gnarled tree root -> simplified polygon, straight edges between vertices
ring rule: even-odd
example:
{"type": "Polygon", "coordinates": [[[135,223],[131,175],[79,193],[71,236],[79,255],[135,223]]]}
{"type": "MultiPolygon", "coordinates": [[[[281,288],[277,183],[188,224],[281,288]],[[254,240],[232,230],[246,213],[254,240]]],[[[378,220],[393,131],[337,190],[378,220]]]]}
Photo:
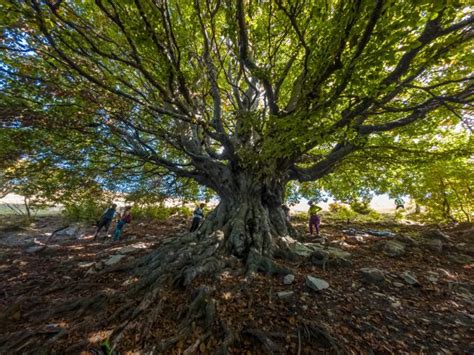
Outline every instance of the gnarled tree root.
{"type": "MultiPolygon", "coordinates": [[[[99,293],[91,298],[83,298],[45,309],[34,310],[26,316],[38,319],[46,319],[70,313],[78,319],[89,313],[100,313],[111,304],[122,304],[112,315],[103,318],[99,325],[107,326],[111,322],[121,321],[120,325],[111,333],[110,338],[113,348],[119,348],[122,340],[128,332],[140,335],[140,348],[156,352],[163,352],[191,334],[197,323],[204,332],[219,328],[222,333],[222,341],[218,348],[219,354],[226,354],[227,350],[241,335],[230,328],[218,318],[212,287],[206,286],[199,287],[195,290],[193,299],[188,306],[176,314],[178,329],[172,337],[163,340],[158,344],[151,338],[151,334],[163,311],[162,291],[165,286],[173,285],[179,288],[189,288],[201,276],[216,276],[227,267],[246,266],[248,275],[258,272],[274,275],[286,274],[291,271],[279,265],[268,255],[262,252],[263,244],[250,247],[245,259],[239,259],[229,254],[228,240],[222,231],[218,230],[204,238],[196,239],[196,233],[167,239],[153,252],[132,262],[108,268],[101,271],[101,275],[113,272],[130,272],[132,276],[137,277],[139,281],[131,286],[126,292],[115,292],[99,293]]],[[[277,344],[264,337],[264,333],[256,330],[250,335],[259,340],[266,350],[276,352],[277,344]]],[[[4,350],[9,351],[13,342],[6,341],[4,350]]],[[[278,251],[278,246],[272,250],[278,251]]],[[[28,346],[37,344],[32,342],[28,346]]],[[[202,342],[206,337],[202,336],[202,342]]]]}

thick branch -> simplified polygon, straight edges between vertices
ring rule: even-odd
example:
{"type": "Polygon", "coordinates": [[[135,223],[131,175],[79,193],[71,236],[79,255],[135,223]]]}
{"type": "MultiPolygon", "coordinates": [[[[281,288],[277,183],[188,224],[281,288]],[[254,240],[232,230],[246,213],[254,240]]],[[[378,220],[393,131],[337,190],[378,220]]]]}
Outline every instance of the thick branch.
{"type": "Polygon", "coordinates": [[[249,44],[246,21],[245,22],[244,0],[237,0],[237,18],[239,30],[239,52],[240,58],[244,65],[249,69],[253,76],[262,82],[266,95],[271,114],[275,115],[279,115],[279,109],[275,100],[274,92],[269,78],[263,71],[263,69],[259,68],[251,58],[249,51],[249,44]]]}

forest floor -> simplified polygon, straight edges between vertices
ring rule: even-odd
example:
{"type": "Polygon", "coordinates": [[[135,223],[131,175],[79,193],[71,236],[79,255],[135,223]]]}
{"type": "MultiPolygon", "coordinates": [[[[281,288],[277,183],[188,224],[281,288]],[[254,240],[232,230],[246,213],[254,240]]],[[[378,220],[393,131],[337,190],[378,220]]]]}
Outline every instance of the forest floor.
{"type": "MultiPolygon", "coordinates": [[[[282,277],[259,274],[247,279],[242,269],[228,270],[215,277],[195,279],[190,289],[179,289],[165,285],[166,292],[161,296],[160,321],[144,326],[145,339],[140,333],[126,334],[117,350],[121,353],[139,353],[144,344],[172,336],[176,330],[179,318],[193,297],[192,290],[201,285],[212,287],[217,301],[216,310],[220,318],[239,335],[229,349],[229,353],[244,354],[277,353],[271,348],[290,354],[333,353],[335,344],[344,353],[472,353],[474,317],[474,225],[465,225],[444,229],[440,239],[430,237],[428,232],[433,226],[393,223],[380,224],[326,223],[322,225],[322,238],[302,237],[300,241],[335,246],[351,253],[351,265],[337,266],[329,264],[324,268],[312,264],[309,259],[296,262],[278,261],[291,270],[295,278],[291,284],[285,285],[282,277]],[[373,229],[393,232],[404,237],[395,241],[398,246],[403,239],[402,249],[386,247],[392,238],[348,231],[349,227],[359,230],[373,229]],[[305,279],[308,274],[329,282],[328,288],[315,292],[306,285],[305,279]],[[320,339],[306,337],[308,321],[317,324],[323,335],[320,339]],[[383,279],[377,282],[377,272],[373,270],[363,272],[360,268],[375,268],[383,273],[383,279]]],[[[93,226],[59,233],[45,249],[41,246],[53,230],[63,223],[58,217],[41,217],[29,228],[4,227],[0,234],[0,353],[93,353],[120,323],[108,317],[123,305],[118,302],[105,309],[90,308],[78,313],[71,309],[49,316],[47,310],[57,310],[69,301],[101,294],[109,295],[123,293],[137,281],[131,271],[103,272],[110,268],[147,254],[170,236],[185,233],[188,227],[186,220],[177,218],[164,222],[135,222],[128,226],[121,241],[115,243],[108,239],[92,240],[93,226]]],[[[197,323],[192,334],[187,340],[177,342],[168,352],[174,354],[214,354],[224,334],[216,324],[215,332],[205,335],[197,323]]]]}

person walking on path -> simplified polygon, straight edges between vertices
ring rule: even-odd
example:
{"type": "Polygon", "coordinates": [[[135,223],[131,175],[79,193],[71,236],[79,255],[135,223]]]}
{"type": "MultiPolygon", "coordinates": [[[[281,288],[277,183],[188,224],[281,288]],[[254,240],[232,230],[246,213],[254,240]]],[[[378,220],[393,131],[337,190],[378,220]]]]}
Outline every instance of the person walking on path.
{"type": "Polygon", "coordinates": [[[404,202],[402,198],[401,197],[397,197],[395,200],[396,210],[400,209],[398,208],[404,209],[404,202]]]}
{"type": "Polygon", "coordinates": [[[114,203],[105,211],[98,223],[96,231],[94,235],[94,240],[96,239],[101,229],[105,227],[105,232],[107,233],[114,216],[115,216],[116,210],[117,205],[114,203]]]}
{"type": "Polygon", "coordinates": [[[197,230],[204,216],[203,207],[204,209],[205,205],[206,204],[202,203],[194,210],[193,215],[192,223],[191,227],[190,232],[193,232],[197,230]]]}
{"type": "Polygon", "coordinates": [[[116,226],[113,238],[114,241],[118,241],[120,238],[123,228],[125,224],[129,224],[131,221],[131,206],[126,206],[122,215],[116,226]]]}
{"type": "Polygon", "coordinates": [[[323,209],[312,202],[314,201],[309,201],[309,203],[310,207],[308,212],[309,216],[309,231],[310,235],[313,235],[313,228],[314,228],[316,232],[316,236],[319,237],[320,216],[317,214],[323,209]]]}

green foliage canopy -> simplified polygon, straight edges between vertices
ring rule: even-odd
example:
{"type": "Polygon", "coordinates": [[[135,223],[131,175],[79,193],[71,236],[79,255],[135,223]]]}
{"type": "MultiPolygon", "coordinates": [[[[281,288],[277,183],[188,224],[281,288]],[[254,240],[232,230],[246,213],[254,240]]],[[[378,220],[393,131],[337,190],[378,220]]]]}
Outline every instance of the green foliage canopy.
{"type": "MultiPolygon", "coordinates": [[[[134,176],[145,188],[149,179],[160,177],[158,184],[179,185],[194,181],[213,190],[222,197],[234,194],[243,185],[235,181],[243,177],[271,186],[329,178],[328,174],[335,171],[352,177],[357,169],[362,180],[379,181],[365,185],[387,191],[394,181],[383,177],[396,159],[404,159],[407,166],[420,160],[420,153],[452,154],[452,162],[472,155],[472,141],[468,132],[472,110],[473,79],[472,75],[473,25],[472,7],[462,1],[395,1],[385,0],[265,1],[179,0],[15,1],[1,0],[0,104],[3,127],[10,141],[21,142],[28,147],[10,146],[2,140],[3,157],[16,151],[29,152],[33,160],[50,159],[52,168],[84,175],[97,182],[107,181],[117,186],[134,176]],[[446,141],[445,151],[433,151],[438,141],[446,141]],[[468,143],[457,152],[448,145],[460,147],[460,140],[468,143]],[[29,144],[21,140],[22,135],[32,136],[29,144]]],[[[333,183],[333,190],[351,190],[333,183]]]]}

